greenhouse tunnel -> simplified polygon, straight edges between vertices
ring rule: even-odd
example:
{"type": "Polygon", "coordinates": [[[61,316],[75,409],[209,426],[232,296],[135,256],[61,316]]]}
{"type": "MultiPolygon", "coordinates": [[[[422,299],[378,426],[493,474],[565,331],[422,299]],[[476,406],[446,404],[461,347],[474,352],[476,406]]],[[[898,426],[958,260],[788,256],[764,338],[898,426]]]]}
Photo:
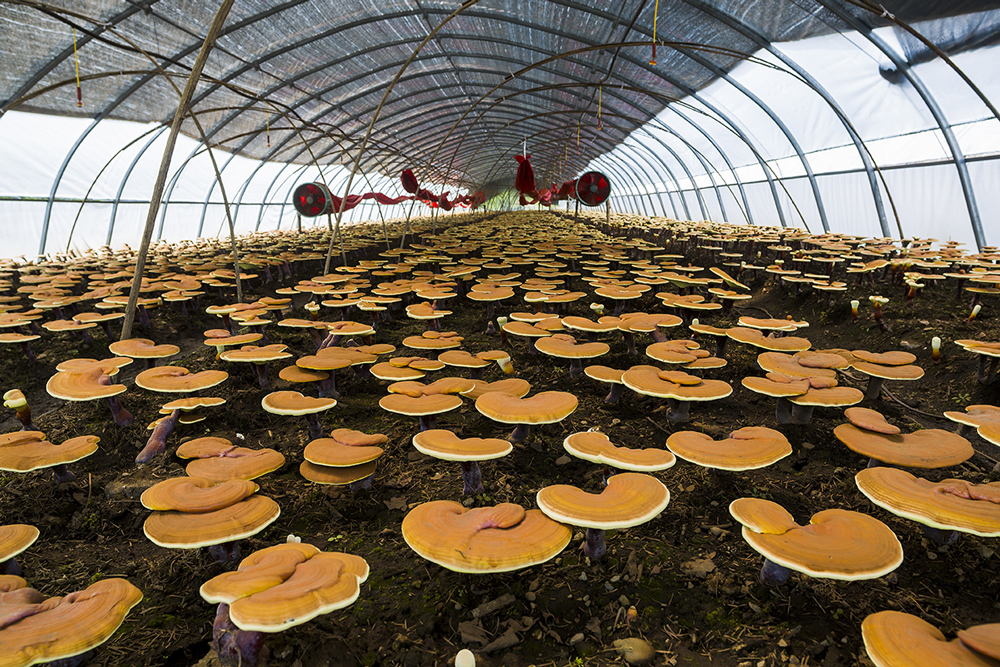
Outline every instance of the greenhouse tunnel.
{"type": "MultiPolygon", "coordinates": [[[[806,3],[687,0],[598,2],[568,0],[448,2],[327,3],[239,2],[227,11],[184,118],[157,214],[153,241],[220,235],[226,227],[225,207],[211,159],[216,160],[238,233],[290,228],[297,223],[289,192],[299,182],[321,180],[334,188],[399,195],[398,173],[407,167],[445,191],[499,194],[512,190],[515,155],[526,149],[542,181],[557,183],[596,168],[612,179],[611,210],[647,215],[901,238],[931,236],[982,248],[998,242],[1000,121],[997,115],[1000,14],[994,3],[906,1],[876,5],[866,1],[820,0],[806,3]]],[[[0,202],[5,255],[26,257],[139,242],[179,95],[217,10],[217,4],[146,0],[121,2],[3,2],[0,202]]],[[[405,215],[405,206],[383,208],[367,202],[345,214],[345,222],[405,215]]]]}

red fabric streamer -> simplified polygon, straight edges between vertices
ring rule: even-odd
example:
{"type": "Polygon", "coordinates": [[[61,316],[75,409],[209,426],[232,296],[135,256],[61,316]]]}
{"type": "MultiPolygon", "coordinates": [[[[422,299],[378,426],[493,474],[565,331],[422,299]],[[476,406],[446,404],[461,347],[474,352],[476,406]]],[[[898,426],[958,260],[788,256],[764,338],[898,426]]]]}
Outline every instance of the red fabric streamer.
{"type": "Polygon", "coordinates": [[[518,162],[518,166],[515,178],[515,189],[519,192],[526,195],[533,195],[537,194],[534,172],[530,162],[530,155],[516,155],[514,159],[518,162]]]}
{"type": "Polygon", "coordinates": [[[401,181],[403,189],[410,194],[416,194],[419,187],[418,182],[411,169],[404,169],[401,174],[401,181]]]}

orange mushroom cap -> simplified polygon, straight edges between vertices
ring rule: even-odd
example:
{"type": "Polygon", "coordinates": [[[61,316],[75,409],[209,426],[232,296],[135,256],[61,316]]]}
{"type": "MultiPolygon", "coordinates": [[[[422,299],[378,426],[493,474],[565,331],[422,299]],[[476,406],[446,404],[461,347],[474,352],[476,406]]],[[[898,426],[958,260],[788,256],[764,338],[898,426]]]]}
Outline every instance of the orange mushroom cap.
{"type": "Polygon", "coordinates": [[[665,509],[670,499],[669,490],[656,478],[642,473],[626,472],[610,477],[604,490],[598,494],[588,493],[570,485],[556,485],[543,488],[536,493],[536,502],[541,510],[552,519],[575,526],[603,530],[626,528],[644,523],[652,519],[665,509]]]}
{"type": "Polygon", "coordinates": [[[138,374],[135,381],[137,386],[150,391],[169,393],[188,393],[216,386],[226,380],[229,376],[227,372],[216,370],[207,370],[196,373],[192,373],[186,368],[175,366],[161,366],[145,370],[138,374]]]}
{"type": "Polygon", "coordinates": [[[923,429],[909,434],[889,435],[866,430],[850,424],[840,424],[834,430],[835,437],[855,452],[889,464],[918,468],[935,468],[952,466],[964,462],[975,453],[968,440],[952,432],[939,429],[923,429]]]}
{"type": "Polygon", "coordinates": [[[863,642],[868,656],[877,667],[908,667],[912,665],[923,667],[1000,667],[1000,661],[978,653],[966,647],[959,638],[949,642],[939,630],[919,617],[896,611],[881,611],[866,617],[861,626],[863,642]]]}
{"type": "Polygon", "coordinates": [[[443,429],[429,429],[416,434],[412,439],[413,446],[419,451],[425,455],[444,460],[469,462],[495,459],[508,455],[513,449],[511,443],[506,440],[492,438],[460,438],[451,431],[443,429]]]}
{"type": "Polygon", "coordinates": [[[678,431],[669,436],[666,442],[668,449],[681,458],[703,467],[734,471],[754,470],[768,466],[792,454],[792,448],[788,440],[781,432],[765,427],[745,427],[732,432],[727,439],[716,441],[706,434],[689,431],[678,431]]]}
{"type": "Polygon", "coordinates": [[[409,512],[402,521],[402,533],[405,541],[420,556],[453,571],[472,573],[502,572],[515,570],[542,563],[554,557],[565,548],[572,536],[572,529],[548,518],[539,510],[525,510],[518,505],[506,503],[491,507],[468,509],[456,502],[440,500],[423,503],[409,512]]]}
{"type": "Polygon", "coordinates": [[[872,517],[855,512],[837,509],[824,510],[815,514],[807,526],[800,526],[787,511],[775,502],[756,498],[740,498],[730,504],[730,514],[743,525],[742,534],[749,545],[771,561],[787,568],[815,577],[849,580],[877,578],[894,570],[901,564],[903,557],[902,548],[894,533],[883,523],[872,517]]]}
{"type": "Polygon", "coordinates": [[[194,477],[179,477],[164,480],[146,489],[140,497],[141,504],[148,509],[160,511],[175,510],[192,513],[199,513],[213,511],[230,506],[254,494],[260,488],[253,482],[242,480],[230,480],[217,484],[209,479],[194,477]]]}
{"type": "Polygon", "coordinates": [[[487,392],[476,399],[476,408],[483,415],[497,422],[511,424],[546,424],[560,422],[574,412],[578,405],[578,398],[569,392],[546,391],[527,398],[521,398],[502,392],[487,392]]]}
{"type": "Polygon", "coordinates": [[[144,532],[151,541],[161,547],[192,549],[239,540],[255,534],[274,522],[281,513],[276,502],[266,496],[253,495],[222,509],[199,513],[190,513],[178,511],[155,511],[144,522],[144,532]]]}
{"type": "Polygon", "coordinates": [[[334,407],[338,402],[333,398],[317,398],[303,395],[299,392],[291,391],[275,391],[262,398],[261,403],[264,410],[273,414],[299,416],[321,412],[334,407]]]}

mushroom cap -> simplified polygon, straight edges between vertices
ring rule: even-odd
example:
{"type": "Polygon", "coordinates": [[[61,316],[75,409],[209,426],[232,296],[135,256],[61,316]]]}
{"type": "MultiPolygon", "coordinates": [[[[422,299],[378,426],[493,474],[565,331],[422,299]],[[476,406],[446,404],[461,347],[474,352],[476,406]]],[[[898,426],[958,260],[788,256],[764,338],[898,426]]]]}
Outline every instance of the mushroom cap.
{"type": "Polygon", "coordinates": [[[994,623],[975,626],[957,632],[958,638],[965,646],[982,655],[1000,661],[1000,624],[994,623]]]}
{"type": "Polygon", "coordinates": [[[188,397],[186,398],[176,399],[163,405],[161,412],[177,410],[190,411],[203,407],[215,407],[226,403],[226,399],[215,397],[188,397]]]}
{"type": "Polygon", "coordinates": [[[169,344],[156,345],[151,339],[137,338],[128,339],[116,341],[109,344],[109,350],[115,355],[133,358],[150,359],[165,358],[180,353],[180,346],[169,344]]]}
{"type": "Polygon", "coordinates": [[[939,429],[923,429],[909,434],[889,435],[865,430],[851,424],[841,424],[834,428],[834,436],[855,452],[888,464],[927,469],[958,465],[971,457],[975,452],[968,440],[952,432],[939,429]]]}
{"type": "Polygon", "coordinates": [[[884,365],[863,361],[856,361],[851,365],[855,369],[870,376],[891,380],[916,380],[922,378],[924,374],[923,369],[915,365],[884,365]]]}
{"type": "Polygon", "coordinates": [[[388,436],[379,433],[373,434],[367,434],[356,430],[344,428],[340,428],[331,432],[331,438],[343,444],[354,447],[359,447],[374,446],[382,444],[388,441],[388,436]]]}
{"type": "Polygon", "coordinates": [[[280,508],[276,502],[266,496],[253,495],[222,509],[200,513],[189,513],[172,510],[153,512],[144,522],[144,532],[151,541],[161,547],[193,549],[243,539],[259,532],[276,520],[280,514],[280,508]]]}
{"type": "Polygon", "coordinates": [[[779,398],[786,398],[794,396],[800,396],[806,393],[809,389],[809,383],[808,379],[804,378],[791,382],[778,382],[767,378],[763,378],[755,376],[748,376],[741,379],[741,384],[752,391],[769,396],[779,398]]]}
{"type": "Polygon", "coordinates": [[[334,438],[319,438],[308,443],[303,452],[304,460],[320,466],[337,467],[346,467],[359,465],[373,461],[382,456],[384,451],[381,447],[373,446],[353,446],[342,442],[334,438]]]}
{"type": "Polygon", "coordinates": [[[127,387],[121,384],[113,384],[108,380],[104,380],[109,384],[103,384],[101,378],[111,378],[102,365],[92,365],[79,370],[59,371],[49,379],[46,385],[47,392],[55,398],[70,401],[87,401],[115,396],[126,391],[127,387]]]}
{"type": "Polygon", "coordinates": [[[758,365],[766,372],[771,373],[773,372],[796,378],[807,377],[820,377],[836,379],[837,375],[836,370],[829,368],[814,368],[803,366],[797,357],[779,352],[769,352],[760,353],[757,357],[758,365]]]}
{"type": "Polygon", "coordinates": [[[787,511],[775,502],[756,498],[739,498],[730,504],[730,514],[743,525],[742,534],[750,546],[773,562],[793,570],[815,577],[849,580],[877,578],[889,573],[901,564],[903,557],[902,547],[894,534],[886,525],[870,516],[846,510],[832,509],[815,513],[807,526],[799,526],[787,511]]]}
{"type": "Polygon", "coordinates": [[[390,362],[380,362],[373,364],[370,368],[371,374],[378,379],[393,382],[401,382],[409,380],[416,380],[425,377],[427,374],[420,370],[406,366],[399,366],[395,365],[390,362]]]}
{"type": "Polygon", "coordinates": [[[791,352],[805,351],[811,347],[811,343],[806,338],[787,336],[776,338],[766,336],[761,330],[747,327],[734,327],[727,330],[727,335],[738,342],[765,349],[770,351],[791,352]]]}
{"type": "Polygon", "coordinates": [[[4,667],[20,667],[70,658],[85,653],[107,641],[120,626],[128,612],[143,599],[141,591],[124,579],[112,578],[97,581],[84,590],[59,597],[50,598],[32,606],[39,610],[5,626],[0,632],[0,645],[4,650],[0,663],[4,667]]]}
{"type": "Polygon", "coordinates": [[[451,431],[443,429],[430,429],[414,435],[411,442],[417,450],[425,455],[444,460],[469,462],[495,459],[508,455],[513,449],[511,443],[506,440],[491,438],[487,439],[474,437],[462,439],[451,431]]]}
{"type": "Polygon", "coordinates": [[[536,503],[547,516],[557,521],[575,526],[602,530],[619,529],[639,525],[653,519],[669,504],[670,491],[656,478],[646,474],[634,472],[618,473],[610,477],[604,490],[598,494],[589,493],[570,485],[555,485],[542,488],[536,495],[536,503]]]}
{"type": "Polygon", "coordinates": [[[683,364],[695,361],[701,356],[707,357],[711,354],[704,350],[700,350],[697,342],[686,340],[671,340],[649,344],[645,349],[645,355],[652,359],[665,363],[678,364],[683,364]]]}
{"type": "Polygon", "coordinates": [[[800,395],[789,397],[789,401],[797,405],[820,407],[842,407],[848,405],[854,405],[864,400],[864,393],[852,387],[840,386],[823,388],[810,388],[804,393],[800,395]]]}
{"type": "Polygon", "coordinates": [[[945,417],[953,421],[973,427],[978,427],[991,422],[1000,422],[1000,407],[989,405],[970,405],[965,408],[965,412],[951,411],[943,413],[945,417]]]}
{"type": "Polygon", "coordinates": [[[410,416],[422,416],[435,415],[456,409],[464,403],[459,396],[451,394],[427,394],[416,397],[409,396],[402,394],[390,394],[380,399],[379,406],[390,412],[410,416]]]}
{"type": "Polygon", "coordinates": [[[706,434],[690,431],[678,431],[669,436],[665,444],[674,454],[683,459],[704,467],[733,471],[739,471],[763,468],[784,458],[792,453],[792,448],[786,437],[778,431],[764,427],[745,427],[732,432],[727,439],[716,441],[706,434]]]}
{"type": "Polygon", "coordinates": [[[484,368],[490,365],[491,361],[480,358],[464,350],[448,350],[438,355],[437,360],[448,365],[467,368],[484,368]]]}
{"type": "Polygon", "coordinates": [[[206,389],[217,385],[226,380],[229,376],[227,372],[216,370],[207,370],[196,373],[192,373],[186,368],[175,366],[159,366],[142,371],[136,377],[135,381],[137,386],[150,391],[169,393],[186,393],[206,389]]]}
{"type": "Polygon", "coordinates": [[[25,524],[11,524],[0,526],[0,563],[15,557],[33,544],[40,535],[40,531],[36,527],[25,524]]]}
{"type": "MultiPolygon", "coordinates": [[[[695,376],[683,373],[684,376],[698,380],[697,384],[682,384],[666,379],[660,374],[664,372],[655,367],[642,365],[630,368],[623,374],[622,379],[623,384],[637,393],[663,398],[670,398],[682,401],[710,401],[728,397],[732,392],[732,387],[727,383],[720,380],[702,379],[695,376]]],[[[680,376],[667,376],[682,379],[680,376]]]]}
{"type": "Polygon", "coordinates": [[[232,622],[242,630],[273,633],[282,631],[318,616],[348,606],[356,600],[360,592],[360,584],[368,578],[369,569],[365,560],[357,556],[338,552],[321,552],[309,544],[295,543],[274,546],[257,551],[243,560],[236,571],[220,574],[201,586],[200,594],[207,602],[229,604],[232,622]]]}
{"type": "Polygon", "coordinates": [[[985,484],[976,484],[956,479],[947,479],[940,482],[931,482],[900,469],[880,466],[861,470],[855,477],[859,490],[875,504],[897,515],[934,528],[970,533],[984,537],[1000,537],[1000,482],[985,484]]]}
{"type": "Polygon", "coordinates": [[[598,431],[587,431],[572,434],[564,440],[563,445],[567,452],[581,459],[616,468],[640,472],[663,470],[672,467],[676,462],[674,455],[668,451],[657,448],[635,449],[615,446],[605,434],[598,431]]]}
{"type": "Polygon", "coordinates": [[[215,337],[209,337],[204,340],[205,345],[218,348],[239,345],[249,344],[257,341],[264,337],[262,333],[249,333],[233,335],[229,335],[225,330],[218,330],[226,333],[228,335],[215,337]]]}
{"type": "Polygon", "coordinates": [[[45,441],[43,433],[31,431],[20,431],[0,437],[0,470],[23,472],[75,462],[88,456],[97,451],[100,438],[96,436],[79,436],[68,440],[58,445],[45,441]],[[11,434],[23,436],[18,438],[10,438],[11,434]]]}
{"type": "Polygon", "coordinates": [[[273,414],[299,416],[321,412],[334,407],[338,402],[333,398],[317,398],[303,395],[299,392],[291,391],[275,391],[262,398],[261,403],[264,410],[273,414]]]}
{"type": "Polygon", "coordinates": [[[949,642],[939,630],[919,617],[896,611],[883,611],[866,616],[861,626],[863,640],[867,654],[876,667],[902,667],[912,665],[924,667],[1000,667],[1000,662],[979,654],[965,646],[959,638],[949,642]]]}
{"type": "Polygon", "coordinates": [[[274,449],[264,449],[256,450],[232,445],[228,440],[212,437],[206,437],[189,441],[181,445],[176,452],[179,458],[192,459],[185,469],[188,476],[207,479],[215,483],[221,483],[232,479],[251,480],[278,469],[284,465],[285,457],[274,449]]]}
{"type": "Polygon", "coordinates": [[[774,318],[755,318],[747,316],[741,316],[738,320],[739,326],[761,330],[794,331],[798,328],[795,323],[789,320],[785,320],[774,318]]]}
{"type": "Polygon", "coordinates": [[[234,504],[254,494],[259,488],[256,483],[245,480],[230,480],[217,484],[212,480],[195,477],[178,477],[164,480],[146,489],[140,497],[141,504],[148,509],[158,511],[175,510],[192,513],[201,513],[221,509],[234,504]]]}
{"type": "Polygon", "coordinates": [[[475,408],[485,416],[497,422],[511,424],[546,424],[560,422],[574,412],[579,404],[576,396],[568,392],[552,391],[542,392],[528,398],[519,398],[510,394],[495,391],[483,394],[476,399],[475,408]]]}
{"type": "Polygon", "coordinates": [[[468,509],[453,501],[440,500],[420,504],[408,513],[402,523],[402,535],[409,546],[420,556],[452,571],[472,573],[505,572],[520,569],[548,561],[564,549],[572,537],[572,529],[547,517],[539,510],[525,510],[518,505],[506,503],[490,507],[468,509]]]}
{"type": "Polygon", "coordinates": [[[602,342],[578,343],[569,335],[554,335],[549,337],[540,339],[535,343],[536,349],[540,352],[554,357],[570,359],[587,359],[601,356],[610,351],[610,345],[602,342]]]}
{"type": "Polygon", "coordinates": [[[428,384],[415,381],[402,381],[391,384],[387,388],[389,392],[415,397],[424,395],[445,394],[460,394],[475,387],[474,381],[466,378],[452,377],[445,377],[428,384]]]}
{"type": "Polygon", "coordinates": [[[494,392],[503,392],[521,398],[527,395],[531,389],[531,384],[527,381],[520,378],[508,378],[490,383],[480,380],[473,380],[473,388],[463,392],[462,395],[468,398],[475,400],[485,393],[494,392]]]}
{"type": "Polygon", "coordinates": [[[896,435],[901,433],[899,427],[888,423],[882,414],[874,410],[861,407],[853,407],[845,410],[845,415],[852,424],[864,430],[891,435],[896,435]]]}
{"type": "Polygon", "coordinates": [[[341,467],[318,465],[306,460],[300,464],[299,472],[306,479],[315,483],[333,485],[347,485],[361,480],[374,474],[377,462],[373,461],[357,465],[341,467]]]}
{"type": "Polygon", "coordinates": [[[584,368],[584,373],[590,378],[601,382],[615,384],[622,384],[621,378],[625,371],[599,365],[592,365],[584,368]]]}
{"type": "Polygon", "coordinates": [[[220,354],[221,359],[232,362],[255,363],[262,363],[289,358],[293,355],[285,351],[287,345],[277,343],[259,347],[249,346],[245,346],[239,349],[228,350],[220,354]]]}
{"type": "Polygon", "coordinates": [[[901,366],[911,364],[916,360],[916,356],[911,353],[903,351],[892,351],[884,353],[874,353],[863,350],[853,350],[852,354],[860,361],[883,366],[901,366]]]}
{"type": "Polygon", "coordinates": [[[566,328],[588,332],[597,333],[604,333],[618,330],[618,322],[595,322],[587,318],[576,316],[567,316],[562,318],[562,323],[566,328]]]}

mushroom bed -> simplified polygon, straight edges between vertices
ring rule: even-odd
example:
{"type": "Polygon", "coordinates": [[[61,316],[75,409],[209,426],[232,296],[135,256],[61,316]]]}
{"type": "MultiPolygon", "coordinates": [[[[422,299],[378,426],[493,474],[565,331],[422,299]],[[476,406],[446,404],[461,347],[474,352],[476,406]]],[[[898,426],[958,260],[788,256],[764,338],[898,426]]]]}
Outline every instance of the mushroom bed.
{"type": "MultiPolygon", "coordinates": [[[[483,373],[488,383],[514,376],[531,382],[530,396],[546,391],[570,392],[578,398],[578,409],[560,422],[534,424],[529,437],[504,458],[479,461],[485,494],[464,496],[461,465],[424,455],[412,446],[418,419],[379,408],[389,383],[347,367],[336,372],[337,403],[317,416],[325,434],[341,428],[388,436],[369,489],[314,484],[299,473],[309,435],[302,417],[266,413],[260,400],[272,390],[316,395],[316,385],[282,381],[279,368],[317,351],[308,329],[266,325],[269,343],[286,345],[293,359],[268,365],[271,390],[261,390],[252,365],[219,361],[202,332],[222,326],[204,307],[236,301],[208,287],[189,317],[169,303],[150,311],[151,326],[138,326],[131,335],[181,347],[167,362],[195,373],[218,368],[231,376],[208,393],[228,401],[206,411],[206,420],[176,427],[163,454],[138,468],[134,462],[166,397],[135,386],[142,362],[123,367],[113,380],[129,387],[119,398],[136,419],[129,427],[117,427],[102,402],[66,402],[49,397],[45,384],[67,358],[108,358],[108,339],[96,328],[89,343],[74,334],[46,332],[30,345],[38,360],[31,363],[16,345],[0,349],[4,391],[20,388],[31,406],[34,427],[55,444],[83,435],[100,436],[97,453],[70,465],[76,480],[57,485],[50,470],[0,474],[0,524],[28,524],[42,531],[36,542],[16,557],[29,584],[48,597],[81,590],[99,579],[124,578],[141,590],[144,597],[87,665],[208,665],[215,606],[201,599],[199,586],[227,570],[204,550],[169,550],[147,540],[140,494],[154,483],[184,474],[185,461],[174,456],[179,443],[211,435],[251,449],[272,448],[286,457],[282,468],[254,480],[281,513],[266,529],[241,542],[243,557],[295,535],[314,547],[363,557],[371,570],[355,603],[266,638],[263,664],[302,667],[370,665],[449,665],[462,647],[475,651],[479,666],[622,665],[623,640],[643,638],[658,652],[652,664],[724,667],[807,665],[869,667],[860,626],[867,615],[890,609],[920,616],[952,638],[957,630],[1000,620],[1000,541],[968,534],[942,546],[928,538],[918,524],[873,505],[857,488],[854,475],[870,463],[836,439],[833,428],[847,422],[843,408],[817,407],[808,423],[778,424],[774,398],[744,388],[742,378],[765,375],[755,363],[763,349],[729,339],[723,367],[693,371],[699,378],[726,381],[734,390],[723,399],[691,403],[689,421],[673,421],[667,399],[624,390],[616,404],[604,403],[609,386],[585,376],[570,378],[570,360],[527,351],[528,340],[512,335],[504,346],[499,325],[486,330],[486,303],[451,297],[439,328],[463,336],[462,351],[506,350],[514,363],[511,376],[492,363],[483,373]],[[574,527],[570,544],[552,561],[497,575],[457,573],[422,558],[404,542],[401,525],[408,511],[424,502],[449,499],[471,508],[513,503],[531,511],[541,488],[565,483],[595,494],[603,490],[604,466],[567,455],[562,442],[571,434],[597,428],[618,447],[664,448],[668,435],[693,430],[720,442],[741,427],[775,428],[789,440],[794,453],[762,469],[726,472],[682,461],[652,474],[670,490],[670,502],[658,517],[631,528],[607,531],[607,555],[600,563],[583,556],[584,528],[574,527]],[[899,538],[905,558],[892,573],[864,582],[811,578],[797,572],[778,587],[759,583],[763,557],[746,542],[728,507],[739,497],[776,501],[801,525],[823,509],[851,510],[879,519],[899,538]]],[[[728,328],[742,316],[809,322],[794,333],[819,350],[911,351],[925,376],[915,381],[885,381],[881,398],[863,402],[906,433],[924,429],[959,430],[942,413],[1000,403],[1000,383],[977,383],[978,356],[953,341],[1000,341],[997,297],[987,298],[973,321],[969,301],[952,280],[929,281],[910,304],[891,271],[873,273],[874,287],[845,273],[846,261],[834,275],[848,284],[827,306],[825,293],[804,290],[762,270],[740,274],[753,296],[726,309],[694,312],[702,324],[728,328]],[[890,298],[882,307],[882,332],[868,297],[877,293],[890,298]],[[939,364],[930,359],[933,336],[943,339],[939,364]],[[859,318],[852,322],[851,300],[861,300],[859,318]]],[[[602,241],[637,259],[636,239],[650,220],[615,216],[610,229],[601,217],[541,213],[440,217],[435,239],[426,220],[414,222],[410,248],[463,238],[468,246],[527,233],[539,246],[602,241]]],[[[958,466],[910,472],[935,482],[955,477],[979,485],[1000,480],[1000,450],[973,432],[966,434],[976,453],[958,466]]],[[[461,438],[508,438],[513,426],[486,418],[464,397],[460,408],[436,415],[433,428],[451,430],[461,438]]],[[[381,322],[370,342],[395,344],[395,355],[436,359],[441,350],[413,350],[401,342],[429,330],[427,321],[409,318],[401,308],[381,322]]],[[[584,364],[624,369],[643,364],[678,370],[642,355],[653,336],[636,333],[636,356],[617,332],[600,338],[611,351],[584,364]]],[[[322,259],[292,261],[293,277],[264,283],[261,276],[244,282],[244,302],[283,295],[275,291],[323,274],[322,259]]],[[[315,257],[327,247],[319,232],[243,241],[243,252],[295,251],[315,257]]],[[[679,254],[678,265],[722,266],[698,241],[673,242],[658,235],[640,255],[679,254]]],[[[347,240],[361,239],[347,263],[383,259],[382,225],[347,229],[347,240]]],[[[572,288],[588,296],[559,306],[559,314],[598,319],[589,304],[602,302],[608,315],[617,305],[575,276],[572,288]]],[[[679,288],[663,283],[627,303],[625,311],[676,313],[654,294],[679,288]]],[[[495,303],[497,318],[535,309],[517,286],[513,297],[495,303]]],[[[865,390],[869,376],[850,368],[836,372],[839,385],[865,390]]],[[[304,303],[329,297],[302,293],[286,316],[310,320],[304,303]]],[[[761,244],[743,259],[766,267],[776,253],[761,244]]],[[[22,428],[13,410],[3,409],[0,435],[22,428]]],[[[520,265],[479,272],[534,275],[530,259],[520,265]]],[[[420,381],[468,375],[470,369],[447,367],[420,381]]],[[[686,324],[664,330],[668,339],[691,338],[686,324]]],[[[352,308],[345,319],[370,324],[370,315],[352,308]]],[[[318,320],[333,322],[340,311],[323,307],[318,320]]],[[[700,347],[714,352],[716,339],[699,334],[700,347]]],[[[707,286],[694,288],[710,301],[707,286]]]]}

